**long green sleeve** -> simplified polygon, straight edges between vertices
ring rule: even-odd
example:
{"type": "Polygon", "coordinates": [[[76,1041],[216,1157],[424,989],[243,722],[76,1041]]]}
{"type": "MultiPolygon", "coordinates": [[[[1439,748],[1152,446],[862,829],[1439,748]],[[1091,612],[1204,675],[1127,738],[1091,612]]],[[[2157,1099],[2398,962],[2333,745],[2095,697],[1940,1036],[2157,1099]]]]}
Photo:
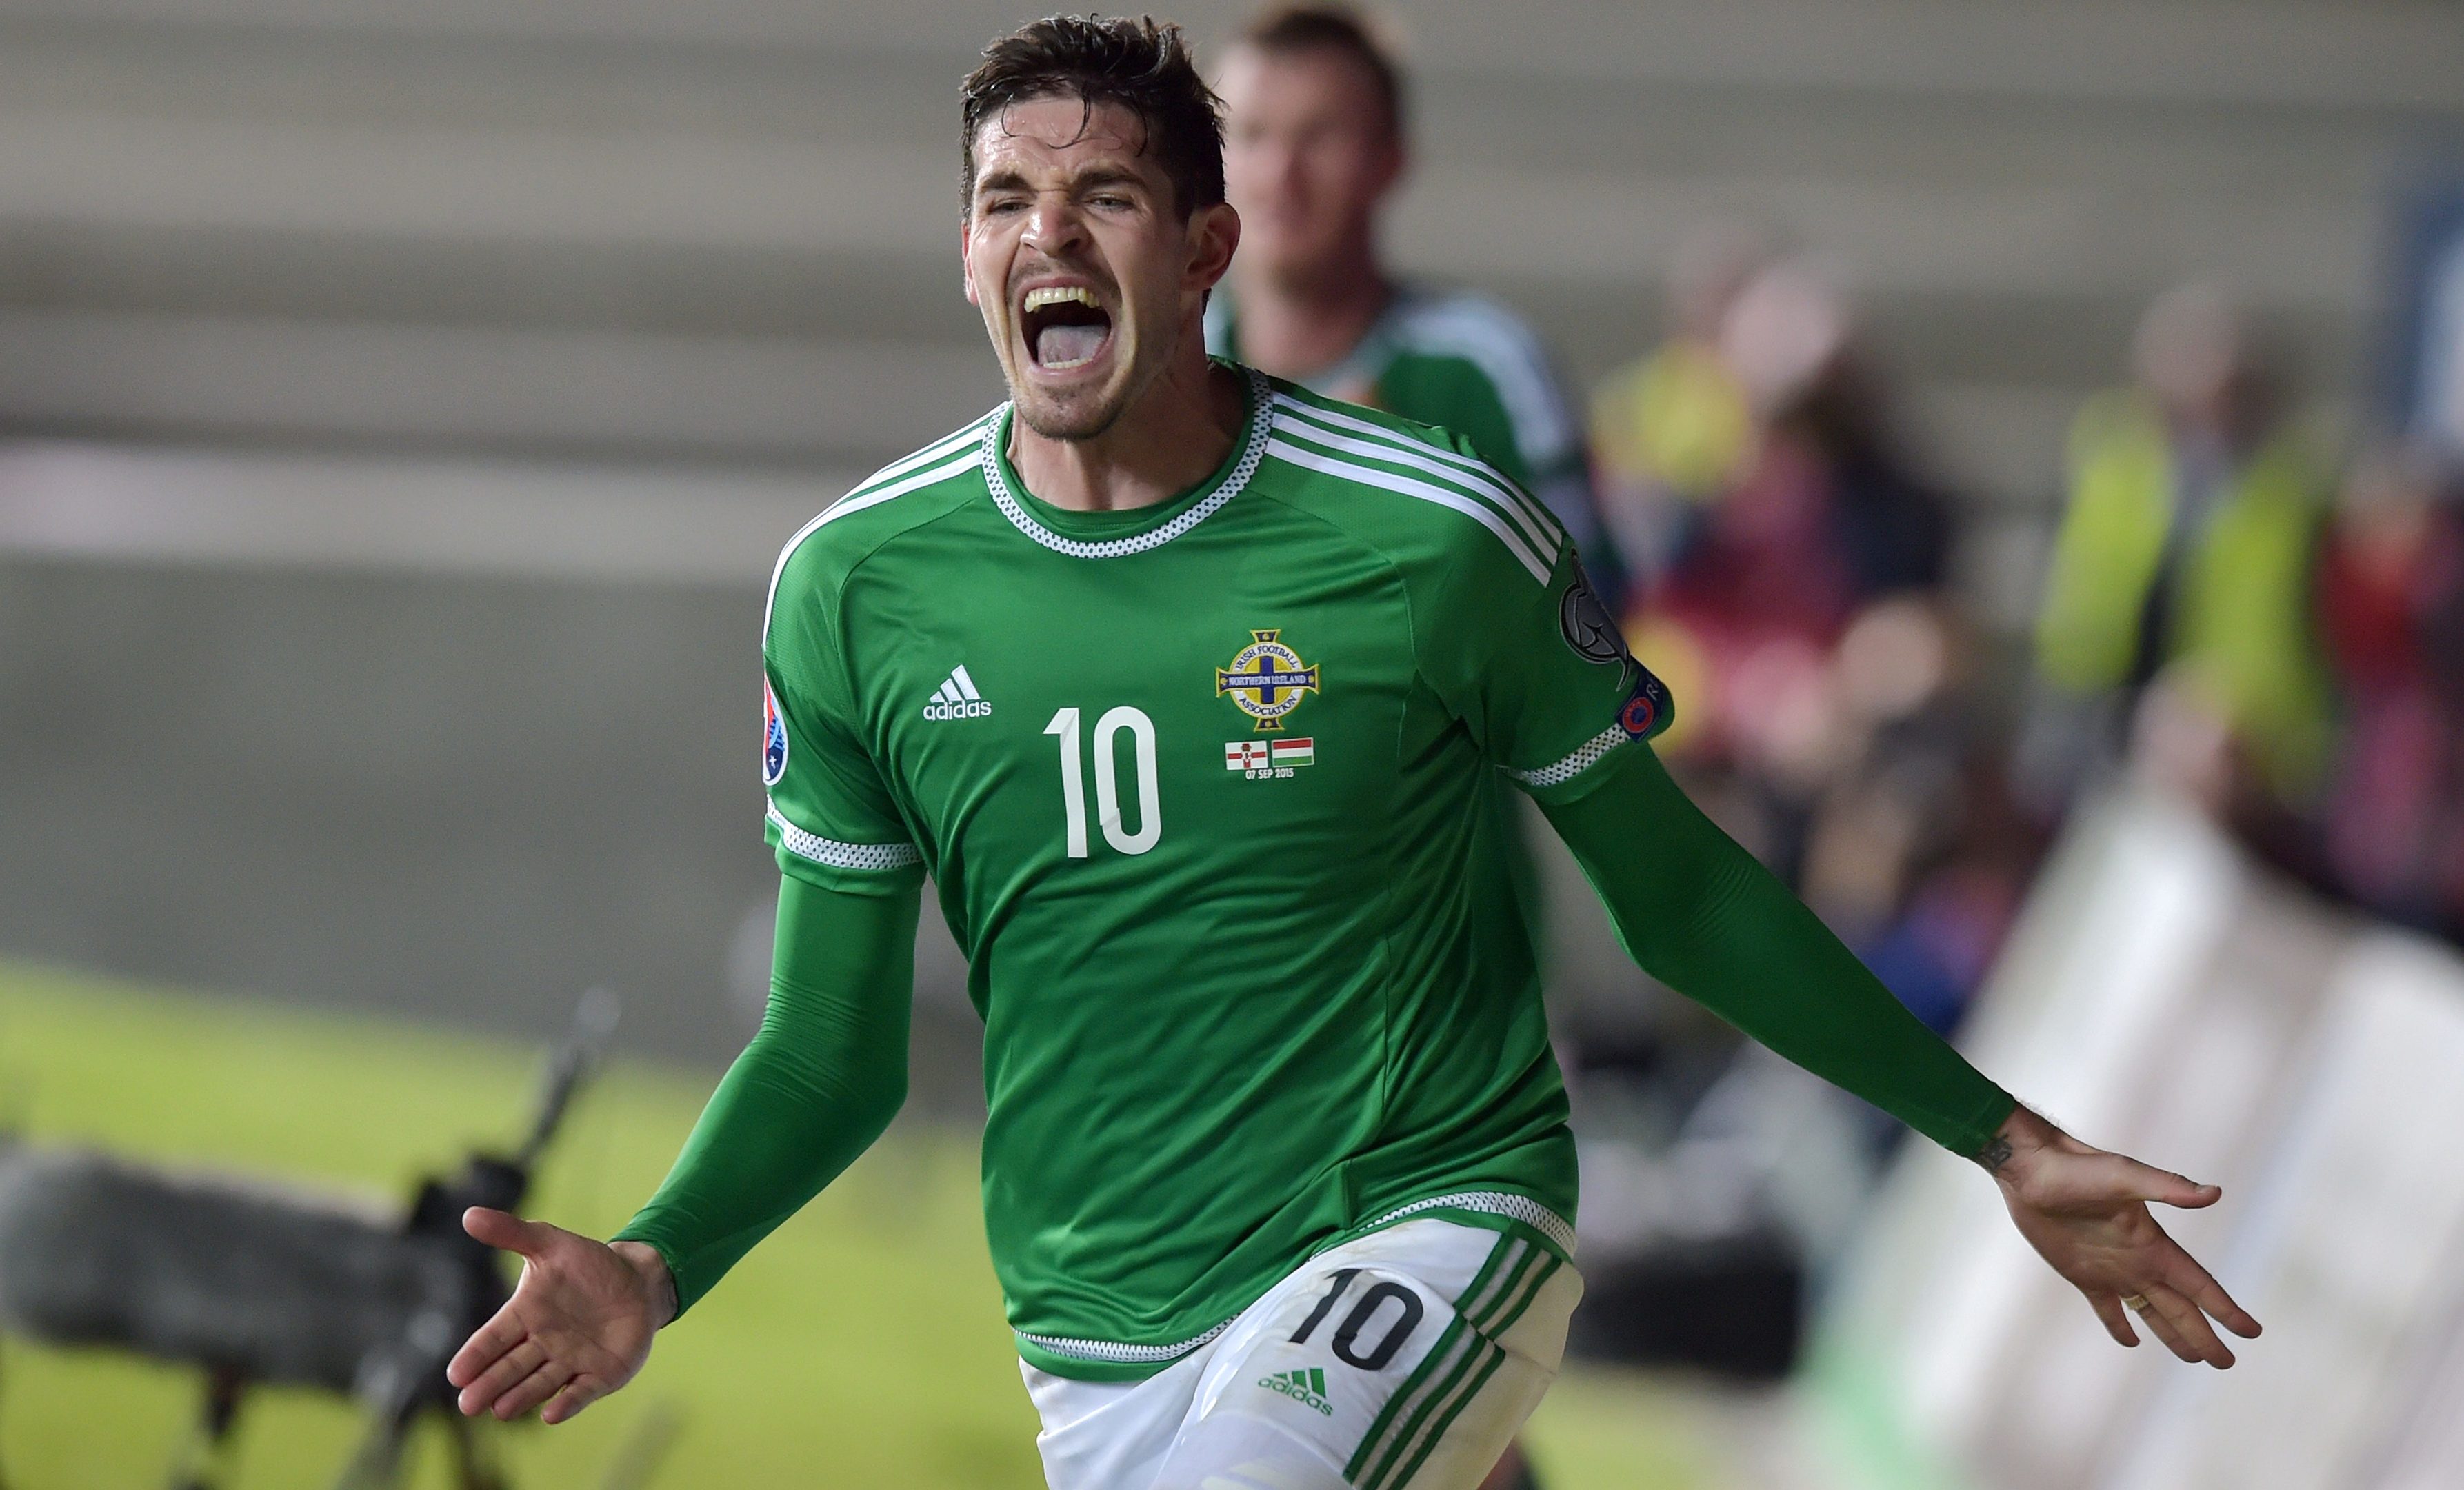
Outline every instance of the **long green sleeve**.
{"type": "Polygon", "coordinates": [[[1786,887],[1704,815],[1674,782],[1647,745],[1619,749],[1595,769],[1607,773],[1596,787],[1574,799],[1542,808],[1603,900],[1627,949],[1644,969],[1792,1061],[1869,1101],[1957,1154],[1970,1157],[1985,1146],[2016,1102],[1915,1018],[1786,887]]]}
{"type": "Polygon", "coordinates": [[[782,879],[770,997],[760,1029],[722,1079],[659,1190],[616,1235],[656,1248],[674,1279],[679,1314],[705,1294],[745,1253],[818,1193],[880,1135],[904,1101],[919,887],[911,878],[877,896],[825,889],[790,875],[782,879]]]}

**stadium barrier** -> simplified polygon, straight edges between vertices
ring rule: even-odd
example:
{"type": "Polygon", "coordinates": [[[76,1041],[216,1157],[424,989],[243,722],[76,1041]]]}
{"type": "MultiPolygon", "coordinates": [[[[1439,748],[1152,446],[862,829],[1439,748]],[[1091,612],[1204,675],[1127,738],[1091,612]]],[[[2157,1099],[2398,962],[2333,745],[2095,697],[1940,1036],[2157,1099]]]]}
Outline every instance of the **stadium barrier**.
{"type": "Polygon", "coordinates": [[[2034,1256],[1972,1169],[1927,1145],[1907,1145],[1832,1295],[1811,1373],[1816,1415],[1853,1483],[1971,1490],[2413,1490],[2464,1483],[2464,1173],[2453,1151],[2464,1124],[2464,962],[2444,946],[2354,920],[2272,880],[2189,807],[2128,786],[2081,812],[2050,862],[1964,1035],[1963,1047],[1995,1078],[2080,1138],[2226,1188],[2225,1200],[2208,1212],[2159,1212],[2164,1222],[2267,1327],[2229,1373],[2185,1367],[2149,1338],[2132,1354],[2116,1348],[2081,1300],[2034,1256]]]}

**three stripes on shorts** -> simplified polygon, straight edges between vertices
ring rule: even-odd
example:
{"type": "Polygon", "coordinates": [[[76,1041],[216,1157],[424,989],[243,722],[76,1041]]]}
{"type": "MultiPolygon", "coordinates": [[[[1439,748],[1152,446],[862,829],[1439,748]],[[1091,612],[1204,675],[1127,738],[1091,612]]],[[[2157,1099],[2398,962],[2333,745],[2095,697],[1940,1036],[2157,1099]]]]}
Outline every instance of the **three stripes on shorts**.
{"type": "Polygon", "coordinates": [[[1563,1262],[1555,1254],[1526,1236],[1506,1233],[1457,1302],[1457,1317],[1372,1425],[1343,1474],[1357,1490],[1387,1490],[1409,1482],[1465,1405],[1477,1397],[1507,1354],[1495,1339],[1510,1328],[1563,1262]]]}

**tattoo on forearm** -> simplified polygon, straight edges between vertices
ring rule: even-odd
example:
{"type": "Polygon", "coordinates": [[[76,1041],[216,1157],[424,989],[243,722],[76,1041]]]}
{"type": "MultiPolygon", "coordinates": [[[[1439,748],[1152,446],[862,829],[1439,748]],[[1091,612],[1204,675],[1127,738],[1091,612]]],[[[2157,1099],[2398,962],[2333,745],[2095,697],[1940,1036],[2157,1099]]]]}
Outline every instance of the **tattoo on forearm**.
{"type": "Polygon", "coordinates": [[[1974,1162],[1990,1173],[1997,1173],[2013,1155],[2013,1147],[2008,1139],[1996,1135],[1974,1156],[1974,1162]]]}

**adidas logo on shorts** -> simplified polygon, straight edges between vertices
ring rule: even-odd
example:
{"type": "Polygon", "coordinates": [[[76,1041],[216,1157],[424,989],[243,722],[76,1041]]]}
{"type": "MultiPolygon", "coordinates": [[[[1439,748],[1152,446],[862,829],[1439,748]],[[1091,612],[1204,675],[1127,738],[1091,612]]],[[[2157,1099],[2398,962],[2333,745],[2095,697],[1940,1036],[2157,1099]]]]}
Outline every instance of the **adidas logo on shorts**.
{"type": "Polygon", "coordinates": [[[1332,1407],[1326,1397],[1327,1381],[1322,1367],[1272,1373],[1260,1379],[1258,1386],[1291,1397],[1324,1415],[1332,1416],[1332,1407]]]}
{"type": "Polygon", "coordinates": [[[954,670],[923,707],[923,715],[927,720],[945,721],[984,717],[992,712],[992,705],[981,698],[964,666],[960,665],[954,670]]]}

